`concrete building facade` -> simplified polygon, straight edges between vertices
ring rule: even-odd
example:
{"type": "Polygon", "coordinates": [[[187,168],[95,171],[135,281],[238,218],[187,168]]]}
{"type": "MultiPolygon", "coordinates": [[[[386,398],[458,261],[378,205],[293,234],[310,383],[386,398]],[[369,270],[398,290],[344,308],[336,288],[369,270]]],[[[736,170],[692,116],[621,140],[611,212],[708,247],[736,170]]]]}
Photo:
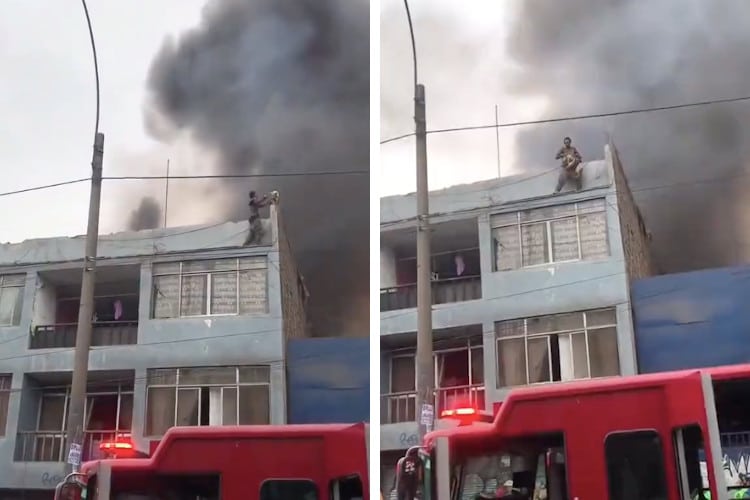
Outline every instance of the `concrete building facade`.
{"type": "MultiPolygon", "coordinates": [[[[285,340],[306,336],[305,303],[306,293],[281,222],[278,206],[271,205],[269,219],[263,219],[264,235],[259,244],[243,246],[248,230],[247,222],[120,233],[100,237],[97,263],[93,338],[90,356],[84,459],[97,458],[99,442],[130,436],[138,449],[146,451],[173,425],[286,424],[285,340]]],[[[63,475],[66,457],[64,442],[79,303],[84,237],[33,240],[0,246],[0,491],[4,497],[20,490],[50,490],[63,475]]]]}
{"type": "MultiPolygon", "coordinates": [[[[603,160],[587,162],[583,170],[583,188],[577,193],[572,185],[552,196],[559,169],[456,186],[430,193],[433,300],[433,326],[437,416],[444,407],[467,404],[490,411],[513,387],[593,377],[634,374],[637,370],[629,292],[630,278],[653,274],[646,229],[628,186],[616,149],[608,144],[603,160]]],[[[416,293],[416,197],[411,194],[381,199],[381,437],[383,489],[388,492],[393,483],[393,465],[402,451],[418,442],[415,401],[416,293]]]]}

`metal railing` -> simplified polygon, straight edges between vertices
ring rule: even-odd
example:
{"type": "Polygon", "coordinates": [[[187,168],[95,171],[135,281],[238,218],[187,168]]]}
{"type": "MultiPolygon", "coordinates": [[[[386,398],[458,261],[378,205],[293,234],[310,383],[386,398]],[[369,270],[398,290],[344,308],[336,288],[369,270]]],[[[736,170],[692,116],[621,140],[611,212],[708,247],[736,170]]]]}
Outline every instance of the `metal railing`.
{"type": "MultiPolygon", "coordinates": [[[[137,343],[138,321],[101,321],[93,323],[92,340],[92,346],[130,345],[137,343]]],[[[30,349],[59,348],[70,348],[75,347],[77,323],[61,323],[63,324],[45,325],[35,327],[30,338],[30,349]]]]}
{"type": "MultiPolygon", "coordinates": [[[[481,279],[479,275],[432,280],[432,304],[440,304],[458,302],[481,299],[481,279]]],[[[381,305],[381,312],[401,309],[414,308],[417,304],[417,289],[416,284],[406,284],[381,289],[380,295],[381,305]]]]}
{"type": "MultiPolygon", "coordinates": [[[[435,390],[436,416],[438,416],[442,410],[454,407],[467,405],[481,410],[485,410],[485,388],[483,384],[470,385],[442,388],[435,390]]],[[[416,391],[406,391],[381,395],[381,423],[388,424],[416,421],[417,416],[416,409],[416,391]]]]}
{"type": "MultiPolygon", "coordinates": [[[[17,435],[16,451],[14,460],[18,462],[65,462],[65,441],[67,433],[58,431],[19,431],[17,435]]],[[[105,457],[101,454],[99,447],[100,443],[114,440],[116,436],[130,431],[98,430],[96,431],[86,431],[84,441],[82,453],[82,461],[94,460],[105,457]]]]}

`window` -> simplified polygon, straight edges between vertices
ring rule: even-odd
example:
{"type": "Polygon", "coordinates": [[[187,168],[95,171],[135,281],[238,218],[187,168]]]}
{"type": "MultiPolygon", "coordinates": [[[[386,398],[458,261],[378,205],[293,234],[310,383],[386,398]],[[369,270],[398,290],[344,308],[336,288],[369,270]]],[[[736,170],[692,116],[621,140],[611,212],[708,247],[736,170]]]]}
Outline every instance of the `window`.
{"type": "Polygon", "coordinates": [[[260,500],[318,500],[318,493],[316,484],[309,480],[268,480],[262,483],[260,490],[260,500]]]}
{"type": "Polygon", "coordinates": [[[8,374],[0,374],[0,437],[5,435],[8,411],[9,402],[11,390],[12,375],[8,374]]]}
{"type": "Polygon", "coordinates": [[[146,433],[150,436],[159,436],[164,434],[168,428],[175,426],[270,424],[270,368],[266,366],[242,366],[240,367],[210,367],[149,370],[147,386],[147,414],[146,433]]]}
{"type": "Polygon", "coordinates": [[[666,483],[666,475],[662,445],[658,434],[654,431],[639,431],[633,432],[610,434],[605,441],[605,451],[609,488],[609,500],[664,500],[668,498],[666,483]]]}
{"type": "MultiPolygon", "coordinates": [[[[482,338],[478,337],[455,342],[453,347],[434,351],[433,357],[436,403],[439,410],[469,404],[483,409],[485,404],[484,391],[484,372],[482,338]]],[[[389,423],[413,421],[416,419],[416,390],[415,353],[411,352],[394,354],[390,359],[390,393],[387,398],[385,420],[389,423]]]]}
{"type": "Polygon", "coordinates": [[[153,264],[152,316],[156,319],[202,316],[227,315],[247,315],[267,313],[267,262],[265,257],[249,257],[245,258],[166,263],[153,264]]]}
{"type": "Polygon", "coordinates": [[[619,375],[620,370],[617,343],[616,310],[612,308],[606,309],[553,315],[499,322],[495,323],[498,357],[498,387],[509,387],[548,382],[619,375]]]}
{"type": "Polygon", "coordinates": [[[330,500],[362,500],[364,497],[363,492],[364,488],[361,479],[358,475],[353,475],[351,476],[343,477],[332,481],[330,487],[330,500]]]}
{"type": "Polygon", "coordinates": [[[606,216],[606,203],[603,198],[584,202],[540,208],[514,213],[493,215],[491,219],[495,256],[494,271],[504,271],[545,264],[581,260],[601,259],[609,256],[606,216]]]}
{"type": "Polygon", "coordinates": [[[23,294],[25,283],[25,274],[0,276],[0,327],[5,326],[16,326],[20,324],[23,300],[23,294]]]}

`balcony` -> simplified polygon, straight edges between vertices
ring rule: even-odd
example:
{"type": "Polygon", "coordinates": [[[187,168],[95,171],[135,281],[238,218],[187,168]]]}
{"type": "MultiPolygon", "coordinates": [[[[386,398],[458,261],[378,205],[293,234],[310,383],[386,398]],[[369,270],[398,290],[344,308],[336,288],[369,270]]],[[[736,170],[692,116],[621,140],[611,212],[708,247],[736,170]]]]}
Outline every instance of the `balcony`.
{"type": "MultiPolygon", "coordinates": [[[[481,277],[476,275],[434,280],[432,280],[432,304],[442,304],[481,299],[481,277]]],[[[382,289],[380,294],[381,312],[403,309],[413,308],[417,307],[417,284],[407,284],[382,289]]]]}
{"type": "MultiPolygon", "coordinates": [[[[17,438],[15,461],[20,462],[64,462],[66,458],[65,453],[66,449],[65,442],[67,433],[51,431],[18,431],[17,438]]],[[[82,454],[82,461],[94,460],[105,458],[101,453],[99,446],[101,442],[112,441],[130,431],[102,430],[85,432],[82,454]]]]}
{"type": "MultiPolygon", "coordinates": [[[[468,385],[435,389],[436,416],[438,417],[443,410],[458,406],[470,406],[481,410],[485,410],[485,391],[484,384],[468,385]]],[[[381,424],[391,424],[416,421],[416,391],[393,393],[381,395],[381,424]]]]}
{"type": "MultiPolygon", "coordinates": [[[[137,343],[138,321],[101,321],[93,323],[91,346],[133,345],[137,343]]],[[[59,323],[61,324],[45,325],[35,327],[31,335],[29,349],[62,348],[75,348],[77,323],[59,323]]]]}

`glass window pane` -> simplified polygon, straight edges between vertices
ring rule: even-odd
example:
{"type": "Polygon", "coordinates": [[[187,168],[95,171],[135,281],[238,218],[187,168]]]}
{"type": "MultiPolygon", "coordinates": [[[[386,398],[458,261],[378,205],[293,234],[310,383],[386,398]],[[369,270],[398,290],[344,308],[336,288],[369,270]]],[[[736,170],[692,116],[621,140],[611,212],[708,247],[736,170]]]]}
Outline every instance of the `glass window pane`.
{"type": "Polygon", "coordinates": [[[267,270],[253,270],[251,271],[241,271],[239,279],[240,285],[240,295],[239,314],[265,314],[267,310],[267,270]]]}
{"type": "Polygon", "coordinates": [[[245,257],[239,259],[239,266],[241,270],[261,270],[267,268],[267,261],[266,257],[245,257]]]}
{"type": "Polygon", "coordinates": [[[17,287],[5,287],[0,289],[0,326],[4,326],[17,325],[20,319],[22,296],[23,288],[17,287]]]}
{"type": "Polygon", "coordinates": [[[263,482],[260,489],[260,500],[318,500],[318,493],[316,485],[312,481],[295,479],[283,480],[274,479],[263,482]]]}
{"type": "Polygon", "coordinates": [[[655,431],[637,431],[633,432],[614,433],[607,436],[605,442],[605,454],[606,458],[610,500],[666,500],[669,496],[666,479],[667,475],[664,460],[664,453],[659,436],[655,431]]]}
{"type": "Polygon", "coordinates": [[[237,281],[238,277],[235,271],[230,273],[213,273],[211,276],[211,314],[237,314],[237,281]]]}
{"type": "Polygon", "coordinates": [[[407,392],[415,390],[415,358],[412,356],[400,356],[391,358],[391,393],[407,392]]]}
{"type": "Polygon", "coordinates": [[[578,203],[578,214],[597,212],[601,212],[605,210],[606,206],[606,200],[602,198],[598,199],[590,200],[578,203]]]}
{"type": "Polygon", "coordinates": [[[207,314],[207,296],[206,298],[208,277],[207,275],[183,275],[182,280],[181,316],[195,316],[207,314]]]}
{"type": "Polygon", "coordinates": [[[181,368],[179,371],[179,386],[192,385],[217,385],[236,384],[237,380],[236,367],[198,367],[196,368],[181,368]]]}
{"type": "Polygon", "coordinates": [[[179,276],[174,275],[168,276],[153,277],[152,297],[153,303],[153,317],[156,319],[175,318],[179,316],[179,276]]]}
{"type": "Polygon", "coordinates": [[[553,261],[564,261],[577,260],[579,257],[578,240],[578,231],[575,217],[551,221],[551,225],[553,254],[553,261]]]}
{"type": "Polygon", "coordinates": [[[615,327],[610,328],[599,329],[588,332],[589,350],[592,377],[615,376],[620,374],[617,340],[617,331],[615,327]]]}
{"type": "Polygon", "coordinates": [[[173,385],[177,383],[177,376],[176,378],[177,370],[175,369],[149,369],[147,373],[147,385],[173,385]]]}
{"type": "Polygon", "coordinates": [[[524,266],[529,266],[547,263],[549,259],[547,229],[546,223],[530,224],[521,227],[522,245],[522,261],[524,266]]]}
{"type": "Polygon", "coordinates": [[[38,430],[45,431],[59,431],[63,429],[63,418],[66,399],[65,395],[43,395],[41,402],[38,430]]]}
{"type": "Polygon", "coordinates": [[[528,356],[529,378],[529,383],[551,382],[550,366],[549,337],[543,336],[544,337],[528,338],[528,356]]]}
{"type": "Polygon", "coordinates": [[[471,354],[471,380],[470,382],[472,385],[477,384],[482,384],[484,381],[483,351],[482,348],[474,348],[470,350],[471,354]]]}
{"type": "Polygon", "coordinates": [[[583,333],[576,333],[574,334],[570,334],[573,365],[573,375],[575,379],[589,378],[588,358],[586,342],[586,335],[583,333]]]}
{"type": "Polygon", "coordinates": [[[495,328],[497,337],[506,337],[524,335],[525,330],[524,319],[520,319],[518,320],[510,320],[498,322],[495,323],[495,328]]]}
{"type": "Polygon", "coordinates": [[[0,436],[5,436],[7,419],[9,409],[10,383],[11,376],[0,376],[0,436]],[[4,386],[7,380],[7,387],[4,386]]]}
{"type": "Polygon", "coordinates": [[[154,263],[152,266],[152,274],[154,275],[175,274],[179,274],[180,270],[180,262],[166,262],[164,263],[154,263]]]}
{"type": "Polygon", "coordinates": [[[259,385],[255,386],[239,386],[239,425],[266,425],[270,423],[270,407],[269,386],[265,385],[259,385]]]}
{"type": "Polygon", "coordinates": [[[520,212],[520,216],[521,222],[526,222],[548,220],[556,218],[575,215],[575,204],[565,204],[563,205],[556,205],[523,211],[520,212]]]}
{"type": "Polygon", "coordinates": [[[0,276],[0,284],[4,287],[23,287],[25,284],[26,274],[17,274],[13,275],[8,275],[0,276]]]}
{"type": "Polygon", "coordinates": [[[586,323],[588,328],[603,326],[612,326],[616,325],[616,309],[601,309],[603,310],[590,311],[586,312],[586,323]]]}
{"type": "Polygon", "coordinates": [[[239,368],[239,379],[240,383],[268,383],[270,380],[270,368],[267,366],[243,366],[239,368]]]}
{"type": "Polygon", "coordinates": [[[197,426],[199,423],[199,411],[200,389],[184,389],[178,389],[177,400],[177,417],[176,426],[197,426]]]}
{"type": "Polygon", "coordinates": [[[495,271],[513,270],[522,267],[520,237],[519,228],[516,224],[512,226],[498,228],[493,230],[493,236],[495,248],[495,271]]]}
{"type": "Polygon", "coordinates": [[[599,259],[609,257],[609,251],[607,233],[606,214],[603,213],[580,216],[579,220],[581,247],[581,259],[599,259]]]}
{"type": "Polygon", "coordinates": [[[583,313],[570,313],[542,316],[527,319],[527,329],[529,334],[557,332],[575,330],[582,330],[584,326],[583,321],[583,313]]]}
{"type": "Polygon", "coordinates": [[[118,422],[118,428],[120,431],[125,430],[131,430],[132,426],[133,404],[133,394],[120,394],[120,410],[118,422]]]}
{"type": "Polygon", "coordinates": [[[237,425],[237,406],[238,392],[236,387],[226,387],[222,389],[222,425],[237,425]]]}
{"type": "Polygon", "coordinates": [[[163,388],[157,388],[149,387],[147,391],[146,433],[148,436],[162,436],[168,429],[174,425],[174,418],[176,393],[175,388],[171,387],[163,388]]]}
{"type": "Polygon", "coordinates": [[[510,387],[523,385],[527,385],[526,366],[526,353],[525,340],[522,338],[515,338],[511,339],[503,339],[498,341],[498,373],[499,379],[497,384],[501,387],[510,387]]]}
{"type": "Polygon", "coordinates": [[[491,215],[491,227],[496,228],[503,226],[515,225],[516,227],[518,224],[518,215],[517,211],[512,213],[508,213],[498,214],[491,215]]]}

